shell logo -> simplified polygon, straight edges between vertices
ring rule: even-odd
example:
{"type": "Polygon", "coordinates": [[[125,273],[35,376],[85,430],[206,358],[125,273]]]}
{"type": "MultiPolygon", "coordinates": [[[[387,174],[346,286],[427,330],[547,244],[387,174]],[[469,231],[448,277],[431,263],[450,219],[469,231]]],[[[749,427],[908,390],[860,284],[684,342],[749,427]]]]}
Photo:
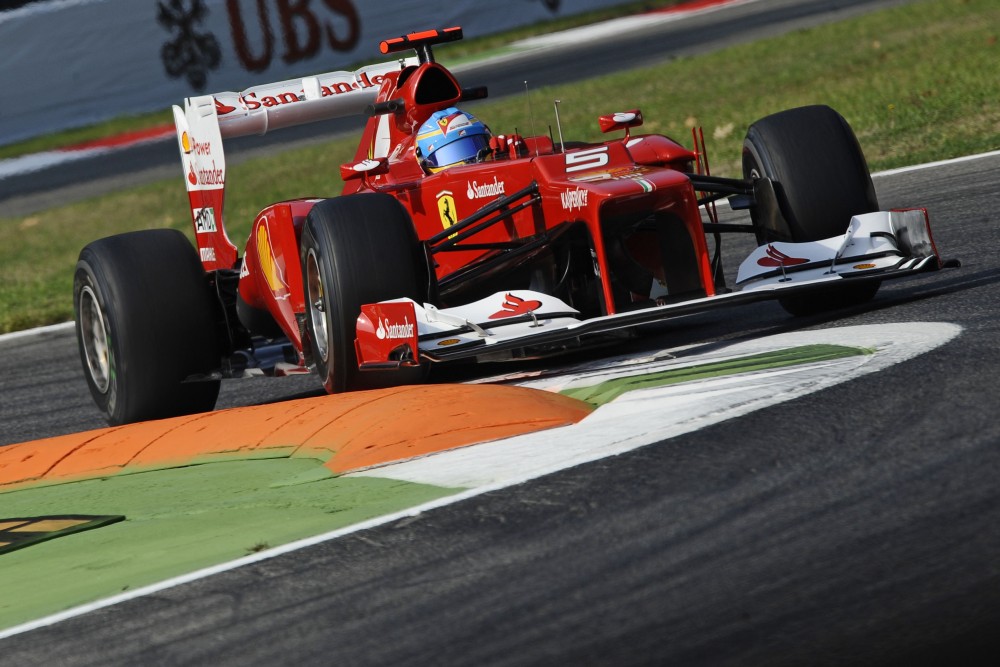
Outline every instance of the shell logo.
{"type": "Polygon", "coordinates": [[[257,228],[257,252],[261,271],[275,299],[287,299],[290,294],[289,288],[282,275],[282,269],[274,255],[266,225],[262,224],[257,228]]]}

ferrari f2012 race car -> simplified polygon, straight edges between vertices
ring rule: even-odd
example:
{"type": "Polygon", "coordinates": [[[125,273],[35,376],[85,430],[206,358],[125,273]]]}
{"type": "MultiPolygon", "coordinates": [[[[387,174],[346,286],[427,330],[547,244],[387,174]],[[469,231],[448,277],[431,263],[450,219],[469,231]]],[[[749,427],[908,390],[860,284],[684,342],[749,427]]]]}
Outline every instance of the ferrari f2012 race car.
{"type": "Polygon", "coordinates": [[[638,325],[749,301],[774,298],[795,315],[864,302],[873,297],[881,281],[942,268],[925,209],[880,211],[866,161],[851,128],[828,106],[795,107],[752,123],[744,141],[742,179],[709,175],[701,132],[694,132],[693,150],[665,136],[635,133],[644,120],[638,108],[599,116],[600,129],[613,136],[602,143],[564,142],[556,108],[557,132],[539,136],[495,135],[456,105],[487,96],[485,88],[465,88],[434,58],[433,45],[462,38],[460,27],[414,33],[380,43],[384,55],[415,51],[415,58],[189,99],[173,110],[197,248],[175,229],[146,230],[96,240],[82,250],[75,275],[74,298],[80,352],[91,393],[111,425],[213,409],[223,377],[316,371],[328,393],[423,381],[430,366],[455,360],[495,361],[553,354],[633,330],[638,325]],[[242,255],[226,234],[224,204],[227,173],[222,140],[350,114],[367,117],[356,158],[339,169],[345,185],[339,197],[298,199],[271,204],[257,215],[242,255]],[[759,246],[741,264],[733,288],[725,285],[719,239],[727,232],[752,232],[759,246]],[[719,199],[749,211],[750,224],[720,223],[712,213],[719,199]]]}

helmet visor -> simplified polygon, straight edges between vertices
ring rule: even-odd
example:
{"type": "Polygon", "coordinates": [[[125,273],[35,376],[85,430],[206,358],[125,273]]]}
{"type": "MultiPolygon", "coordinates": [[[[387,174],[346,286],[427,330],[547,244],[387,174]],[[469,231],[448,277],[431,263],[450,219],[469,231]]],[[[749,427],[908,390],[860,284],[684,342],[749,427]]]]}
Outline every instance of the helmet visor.
{"type": "Polygon", "coordinates": [[[454,164],[474,161],[480,152],[489,147],[489,140],[486,134],[476,134],[462,137],[437,149],[426,158],[426,162],[429,167],[436,168],[446,167],[454,164]]]}

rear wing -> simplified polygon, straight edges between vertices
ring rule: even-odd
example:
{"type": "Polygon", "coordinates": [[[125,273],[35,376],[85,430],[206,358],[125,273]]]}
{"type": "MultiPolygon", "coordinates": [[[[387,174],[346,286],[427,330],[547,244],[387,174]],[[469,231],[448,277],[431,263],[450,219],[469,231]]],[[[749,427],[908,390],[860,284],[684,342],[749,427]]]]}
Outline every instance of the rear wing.
{"type": "Polygon", "coordinates": [[[225,233],[223,211],[226,171],[223,138],[265,134],[269,131],[327,119],[363,114],[374,101],[385,75],[408,64],[406,59],[363,67],[353,72],[339,71],[256,86],[239,93],[225,92],[185,99],[183,108],[173,105],[173,114],[194,230],[201,261],[206,271],[237,268],[238,252],[225,233]]]}

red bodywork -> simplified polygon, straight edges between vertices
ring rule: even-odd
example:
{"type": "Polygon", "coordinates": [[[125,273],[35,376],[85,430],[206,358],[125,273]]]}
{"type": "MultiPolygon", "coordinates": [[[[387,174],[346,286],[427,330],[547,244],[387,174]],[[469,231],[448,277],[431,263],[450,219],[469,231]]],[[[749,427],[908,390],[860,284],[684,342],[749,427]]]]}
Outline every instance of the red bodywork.
{"type": "MultiPolygon", "coordinates": [[[[489,161],[447,169],[432,175],[425,174],[415,155],[416,130],[433,112],[485,95],[479,91],[464,91],[449,71],[430,59],[383,76],[372,115],[367,121],[354,164],[343,165],[344,195],[372,190],[393,195],[407,208],[419,237],[431,248],[443,306],[483,293],[520,287],[502,283],[550,252],[552,246],[584,229],[590,256],[585,278],[598,281],[596,315],[619,313],[653,296],[634,281],[625,289],[615,281],[633,264],[668,288],[669,293],[711,297],[715,292],[697,195],[688,176],[700,156],[668,138],[657,135],[632,135],[630,130],[643,122],[638,109],[600,118],[602,131],[625,133],[604,143],[561,147],[547,136],[519,138],[489,161]],[[465,250],[433,252],[447,242],[446,230],[499,200],[520,192],[528,193],[502,206],[503,219],[479,230],[465,242],[476,246],[465,250]],[[530,249],[513,254],[503,244],[530,249]]],[[[257,216],[244,254],[238,293],[247,306],[269,313],[303,359],[301,326],[305,310],[298,242],[305,217],[318,200],[304,199],[272,204],[257,216]]],[[[382,43],[385,53],[449,40],[449,31],[432,31],[382,43]]],[[[218,267],[217,263],[204,262],[207,271],[218,267]]]]}

